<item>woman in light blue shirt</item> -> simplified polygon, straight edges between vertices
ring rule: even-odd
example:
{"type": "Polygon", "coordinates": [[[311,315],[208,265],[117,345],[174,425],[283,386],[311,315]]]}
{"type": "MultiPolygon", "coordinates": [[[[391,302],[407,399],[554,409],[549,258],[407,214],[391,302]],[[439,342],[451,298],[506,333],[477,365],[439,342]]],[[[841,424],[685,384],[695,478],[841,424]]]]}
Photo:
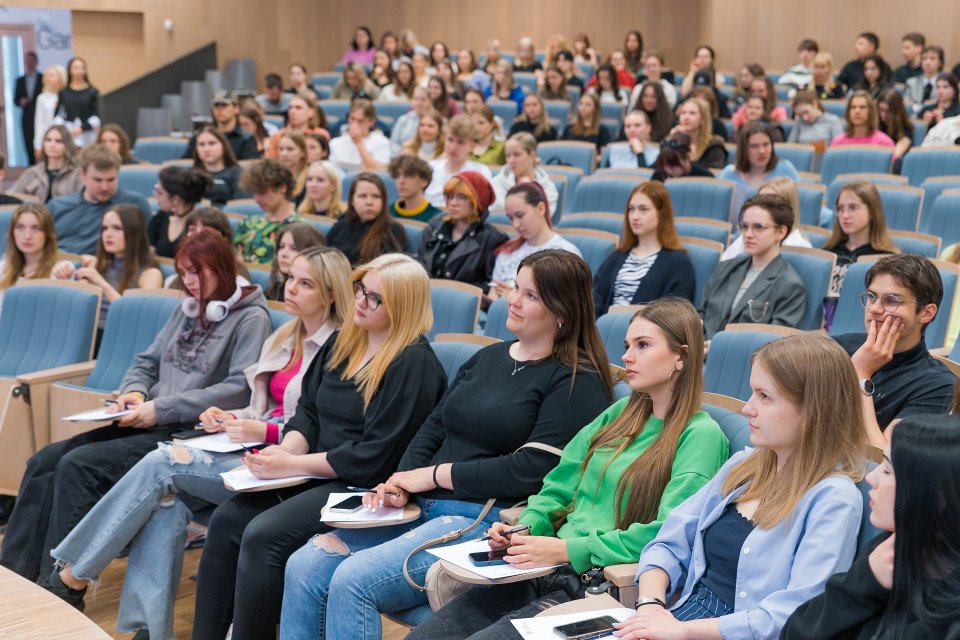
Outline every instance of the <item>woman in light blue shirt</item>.
{"type": "Polygon", "coordinates": [[[777,340],[761,347],[754,356],[750,382],[753,393],[742,412],[750,419],[750,436],[754,449],[735,454],[709,484],[674,510],[639,558],[637,614],[617,626],[618,638],[657,640],[676,637],[756,640],[777,638],[788,617],[800,604],[822,591],[829,577],[848,568],[855,554],[863,506],[856,482],[863,477],[863,459],[867,444],[857,376],[848,355],[827,336],[803,334],[777,340]],[[677,602],[668,610],[664,603],[678,594],[677,602]]]}
{"type": "Polygon", "coordinates": [[[778,158],[775,151],[773,136],[769,128],[764,123],[754,122],[743,125],[737,136],[737,147],[734,163],[726,166],[719,175],[719,179],[732,181],[735,185],[730,217],[730,221],[736,225],[737,217],[745,200],[755,193],[756,189],[769,180],[778,177],[786,177],[797,182],[801,178],[790,161],[778,158]]]}

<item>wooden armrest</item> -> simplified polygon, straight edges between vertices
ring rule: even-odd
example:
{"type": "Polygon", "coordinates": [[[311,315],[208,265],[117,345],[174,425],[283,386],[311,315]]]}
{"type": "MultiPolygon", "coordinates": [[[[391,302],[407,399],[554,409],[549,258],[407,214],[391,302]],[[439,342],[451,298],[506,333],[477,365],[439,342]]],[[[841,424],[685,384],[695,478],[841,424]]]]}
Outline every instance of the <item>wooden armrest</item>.
{"type": "Polygon", "coordinates": [[[936,348],[928,350],[932,355],[941,356],[945,358],[949,357],[950,353],[949,349],[945,347],[936,348]]]}
{"type": "Polygon", "coordinates": [[[634,563],[621,564],[613,565],[604,568],[604,577],[618,587],[626,587],[635,584],[635,578],[638,565],[634,563]]]}
{"type": "Polygon", "coordinates": [[[17,376],[18,383],[30,385],[45,383],[74,378],[89,374],[93,369],[96,363],[95,360],[73,364],[25,374],[17,376]]]}
{"type": "Polygon", "coordinates": [[[524,510],[524,507],[515,507],[507,509],[502,509],[500,512],[500,521],[508,525],[514,525],[517,523],[520,516],[524,510]]]}

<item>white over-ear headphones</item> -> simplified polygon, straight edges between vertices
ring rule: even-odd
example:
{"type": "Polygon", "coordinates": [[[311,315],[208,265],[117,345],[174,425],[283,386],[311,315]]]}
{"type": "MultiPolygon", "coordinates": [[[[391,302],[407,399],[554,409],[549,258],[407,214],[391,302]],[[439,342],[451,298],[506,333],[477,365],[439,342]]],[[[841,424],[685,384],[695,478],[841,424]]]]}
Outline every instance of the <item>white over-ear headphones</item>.
{"type": "MultiPolygon", "coordinates": [[[[230,309],[239,301],[242,296],[242,288],[238,285],[235,291],[227,300],[223,301],[215,300],[208,302],[206,306],[205,317],[207,321],[215,323],[224,320],[228,315],[230,309]]],[[[199,315],[199,304],[195,298],[191,297],[187,297],[182,303],[181,307],[184,314],[190,318],[197,318],[199,315]]]]}

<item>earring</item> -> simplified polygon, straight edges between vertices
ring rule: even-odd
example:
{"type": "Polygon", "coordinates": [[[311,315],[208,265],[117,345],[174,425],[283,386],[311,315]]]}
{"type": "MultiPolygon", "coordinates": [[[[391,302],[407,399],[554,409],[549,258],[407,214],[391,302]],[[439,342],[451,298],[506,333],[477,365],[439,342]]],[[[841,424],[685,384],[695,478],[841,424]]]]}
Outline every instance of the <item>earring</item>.
{"type": "Polygon", "coordinates": [[[675,367],[670,373],[668,377],[668,382],[672,379],[673,375],[677,373],[680,369],[675,366],[675,367]]]}
{"type": "Polygon", "coordinates": [[[562,321],[558,321],[558,329],[562,329],[562,321]]]}

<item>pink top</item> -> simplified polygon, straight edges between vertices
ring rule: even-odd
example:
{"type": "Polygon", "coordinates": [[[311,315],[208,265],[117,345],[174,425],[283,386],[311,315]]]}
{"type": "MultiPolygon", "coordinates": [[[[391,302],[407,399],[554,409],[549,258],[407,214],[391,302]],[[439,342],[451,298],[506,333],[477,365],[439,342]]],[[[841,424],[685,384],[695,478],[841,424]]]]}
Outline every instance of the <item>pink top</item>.
{"type": "Polygon", "coordinates": [[[342,61],[343,64],[347,64],[351,62],[357,62],[366,65],[373,65],[376,50],[375,46],[365,50],[347,49],[343,56],[342,61]]]}
{"type": "Polygon", "coordinates": [[[852,137],[845,133],[836,136],[830,144],[830,146],[852,145],[880,145],[894,147],[895,143],[888,135],[877,129],[869,136],[852,137]]]}
{"type": "Polygon", "coordinates": [[[271,396],[276,403],[276,406],[270,414],[270,418],[282,418],[284,415],[284,392],[287,386],[296,375],[302,365],[302,355],[293,366],[287,369],[276,371],[271,377],[269,385],[269,392],[271,396]]]}
{"type": "MultiPolygon", "coordinates": [[[[736,129],[739,129],[746,124],[745,110],[746,106],[744,103],[736,110],[731,119],[736,129]]],[[[778,122],[788,120],[788,114],[784,107],[778,105],[773,109],[769,120],[772,122],[778,122]]]]}

